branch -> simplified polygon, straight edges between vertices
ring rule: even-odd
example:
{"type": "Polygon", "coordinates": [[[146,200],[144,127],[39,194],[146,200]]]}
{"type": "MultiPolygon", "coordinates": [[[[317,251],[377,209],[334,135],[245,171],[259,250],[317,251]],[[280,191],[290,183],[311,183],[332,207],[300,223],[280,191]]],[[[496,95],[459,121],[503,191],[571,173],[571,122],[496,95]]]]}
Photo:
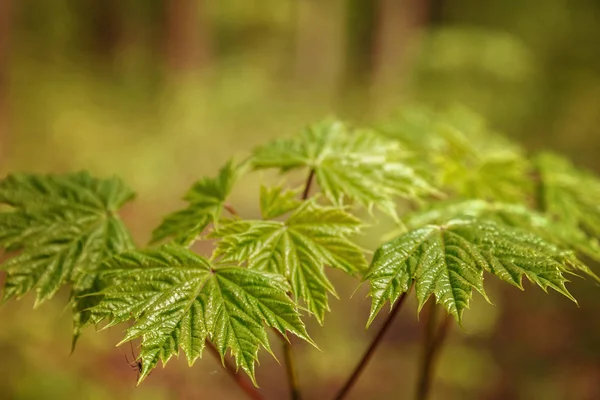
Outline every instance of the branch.
{"type": "Polygon", "coordinates": [[[263,396],[260,393],[256,387],[246,378],[237,372],[237,369],[233,363],[228,359],[222,358],[219,352],[211,342],[206,341],[206,346],[209,351],[217,358],[223,361],[223,367],[227,372],[229,376],[233,379],[240,388],[250,399],[257,400],[264,400],[263,396]]]}
{"type": "Polygon", "coordinates": [[[448,315],[443,319],[436,333],[437,307],[433,302],[430,307],[430,311],[426,323],[426,329],[423,346],[423,351],[421,361],[421,366],[415,399],[420,400],[424,400],[428,397],[431,387],[431,382],[436,360],[440,352],[443,345],[452,321],[452,316],[448,315]]]}
{"type": "Polygon", "coordinates": [[[376,349],[398,313],[402,307],[408,294],[412,290],[412,285],[407,292],[403,293],[390,312],[387,319],[377,333],[375,337],[357,365],[352,374],[337,394],[334,400],[340,400],[344,399],[358,379],[372,357],[376,349]]]}

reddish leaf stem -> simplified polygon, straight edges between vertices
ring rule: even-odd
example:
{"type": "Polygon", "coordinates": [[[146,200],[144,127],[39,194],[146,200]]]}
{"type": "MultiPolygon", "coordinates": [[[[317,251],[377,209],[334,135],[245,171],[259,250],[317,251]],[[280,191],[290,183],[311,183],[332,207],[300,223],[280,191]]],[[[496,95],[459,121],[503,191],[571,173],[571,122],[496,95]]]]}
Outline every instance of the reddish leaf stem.
{"type": "Polygon", "coordinates": [[[224,209],[228,211],[231,215],[235,216],[239,216],[238,212],[237,211],[231,204],[225,203],[223,206],[224,209]]]}
{"type": "Polygon", "coordinates": [[[304,200],[308,199],[312,185],[315,175],[315,170],[311,169],[307,178],[305,185],[304,191],[303,191],[301,199],[304,200]]]}

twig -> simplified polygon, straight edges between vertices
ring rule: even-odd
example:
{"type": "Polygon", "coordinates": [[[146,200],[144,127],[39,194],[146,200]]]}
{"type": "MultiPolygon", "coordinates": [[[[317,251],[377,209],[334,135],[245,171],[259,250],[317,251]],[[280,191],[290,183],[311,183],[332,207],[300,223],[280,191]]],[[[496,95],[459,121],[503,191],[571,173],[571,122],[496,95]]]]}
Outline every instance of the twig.
{"type": "MultiPolygon", "coordinates": [[[[264,400],[263,396],[260,393],[256,387],[252,384],[250,380],[238,373],[236,368],[234,364],[228,359],[223,359],[223,366],[227,372],[229,376],[233,379],[240,388],[250,398],[254,400],[264,400]]],[[[217,358],[220,360],[222,359],[220,353],[216,348],[211,342],[207,341],[206,344],[207,349],[217,358]]]]}
{"type": "Polygon", "coordinates": [[[431,382],[436,360],[447,335],[453,317],[449,315],[445,316],[436,333],[437,306],[432,304],[428,315],[425,329],[426,329],[424,340],[420,371],[415,399],[420,400],[424,400],[428,397],[431,387],[431,382]]]}
{"type": "Polygon", "coordinates": [[[402,294],[390,312],[386,320],[377,333],[375,337],[362,357],[352,374],[334,398],[336,400],[340,400],[344,399],[358,379],[372,357],[376,349],[398,313],[402,307],[410,290],[402,294]]]}
{"type": "Polygon", "coordinates": [[[308,199],[310,192],[311,187],[314,180],[315,173],[315,169],[311,169],[307,178],[305,185],[304,191],[303,191],[301,199],[304,200],[308,199]]]}

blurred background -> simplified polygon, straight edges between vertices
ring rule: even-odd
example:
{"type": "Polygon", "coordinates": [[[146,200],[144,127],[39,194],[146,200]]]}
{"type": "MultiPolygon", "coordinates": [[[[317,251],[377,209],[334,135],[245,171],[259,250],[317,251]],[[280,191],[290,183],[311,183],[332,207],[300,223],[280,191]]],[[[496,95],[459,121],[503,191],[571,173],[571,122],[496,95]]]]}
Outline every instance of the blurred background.
{"type": "MultiPolygon", "coordinates": [[[[405,104],[446,105],[461,103],[484,115],[493,127],[532,149],[551,148],[570,156],[578,165],[600,172],[600,1],[594,0],[201,0],[0,0],[0,171],[60,172],[87,169],[98,175],[121,175],[140,195],[122,213],[140,245],[145,243],[162,215],[180,206],[178,199],[196,178],[213,173],[232,155],[243,156],[256,145],[274,137],[292,134],[309,122],[332,114],[358,121],[376,121],[405,104]]],[[[581,307],[554,293],[548,294],[528,286],[524,292],[488,281],[493,307],[477,296],[465,316],[465,330],[455,327],[440,359],[432,399],[600,399],[600,305],[597,287],[580,279],[569,286],[581,307]]],[[[139,388],[135,388],[136,373],[126,363],[129,347],[115,348],[124,327],[83,335],[74,354],[69,357],[71,321],[66,304],[68,292],[34,310],[32,296],[0,307],[0,399],[90,399],[243,399],[243,395],[209,354],[189,369],[183,358],[155,371],[139,388]]],[[[364,331],[369,305],[362,290],[350,298],[357,283],[334,272],[330,275],[339,288],[340,300],[334,300],[324,328],[309,320],[310,331],[322,351],[300,345],[296,350],[306,399],[330,398],[347,376],[382,320],[377,320],[369,332],[364,331]]],[[[414,303],[406,306],[350,397],[354,399],[411,399],[422,331],[414,303]]],[[[286,398],[284,369],[263,351],[257,377],[267,398],[286,398]]],[[[231,200],[248,218],[256,214],[257,181],[243,181],[231,200]]]]}

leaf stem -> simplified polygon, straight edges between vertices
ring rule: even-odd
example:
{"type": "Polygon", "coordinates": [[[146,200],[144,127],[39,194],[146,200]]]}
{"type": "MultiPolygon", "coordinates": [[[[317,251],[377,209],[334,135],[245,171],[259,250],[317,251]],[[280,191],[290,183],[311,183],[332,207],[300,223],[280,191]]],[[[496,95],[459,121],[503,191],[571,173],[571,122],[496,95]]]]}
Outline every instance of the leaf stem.
{"type": "Polygon", "coordinates": [[[533,186],[533,196],[532,207],[533,209],[543,213],[546,209],[545,193],[545,189],[541,171],[539,167],[536,164],[530,174],[530,178],[532,182],[533,186]]]}
{"type": "Polygon", "coordinates": [[[233,363],[228,359],[222,358],[219,352],[216,348],[211,342],[207,341],[206,344],[207,349],[218,359],[223,361],[223,366],[227,372],[229,376],[233,379],[240,388],[250,399],[257,400],[264,400],[263,396],[260,393],[256,387],[245,377],[238,373],[237,369],[233,363]]]}
{"type": "Polygon", "coordinates": [[[228,211],[231,215],[236,216],[236,217],[240,215],[239,214],[237,211],[231,204],[225,203],[224,205],[223,203],[223,208],[228,211]]]}
{"type": "Polygon", "coordinates": [[[311,169],[307,178],[305,185],[304,191],[303,191],[301,199],[304,200],[308,199],[310,192],[311,187],[314,180],[315,173],[315,169],[311,169]]]}
{"type": "Polygon", "coordinates": [[[436,322],[437,320],[438,308],[433,302],[430,307],[429,315],[427,317],[421,362],[420,370],[415,398],[417,400],[426,400],[430,392],[433,373],[435,366],[435,362],[440,352],[445,340],[453,318],[451,315],[445,316],[438,329],[436,322]]]}
{"type": "Polygon", "coordinates": [[[364,354],[353,372],[344,385],[337,394],[334,399],[337,400],[341,400],[345,398],[353,386],[356,382],[372,357],[376,349],[398,313],[402,307],[408,294],[412,290],[412,285],[408,291],[402,294],[390,312],[386,320],[377,333],[375,337],[364,354]]]}

